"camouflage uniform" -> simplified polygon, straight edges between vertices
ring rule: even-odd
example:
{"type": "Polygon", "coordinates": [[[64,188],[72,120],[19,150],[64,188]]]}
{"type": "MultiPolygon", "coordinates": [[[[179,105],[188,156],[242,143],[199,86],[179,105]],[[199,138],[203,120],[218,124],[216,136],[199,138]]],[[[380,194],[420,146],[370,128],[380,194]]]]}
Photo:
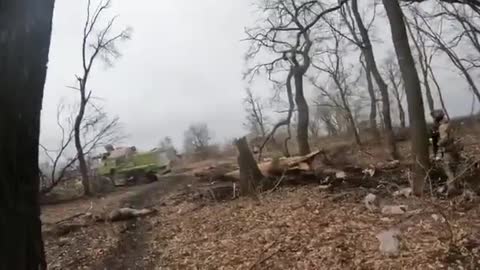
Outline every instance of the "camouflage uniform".
{"type": "Polygon", "coordinates": [[[448,193],[454,192],[456,190],[455,177],[456,172],[461,159],[460,152],[460,147],[455,141],[454,133],[452,128],[450,124],[447,120],[441,120],[438,130],[439,132],[439,136],[438,145],[441,150],[443,150],[443,157],[442,164],[444,171],[448,178],[447,183],[448,193]]]}

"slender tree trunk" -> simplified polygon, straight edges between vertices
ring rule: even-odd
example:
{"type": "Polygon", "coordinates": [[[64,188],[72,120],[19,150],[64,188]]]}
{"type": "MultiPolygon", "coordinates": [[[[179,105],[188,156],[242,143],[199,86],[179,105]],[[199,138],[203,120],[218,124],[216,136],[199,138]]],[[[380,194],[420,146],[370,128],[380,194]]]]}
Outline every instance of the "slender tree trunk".
{"type": "Polygon", "coordinates": [[[248,145],[246,138],[243,137],[235,141],[236,146],[239,154],[238,156],[238,160],[240,176],[240,191],[241,195],[255,195],[256,189],[261,180],[262,180],[263,176],[257,165],[248,145]]]}
{"type": "Polygon", "coordinates": [[[348,119],[349,124],[354,136],[356,144],[359,145],[361,145],[361,141],[355,121],[351,110],[344,93],[341,89],[340,92],[341,90],[340,97],[341,95],[343,105],[345,109],[346,115],[347,121],[348,119]]]}
{"type": "Polygon", "coordinates": [[[443,110],[448,120],[450,120],[450,117],[444,101],[443,95],[441,89],[441,88],[438,82],[431,66],[429,66],[428,69],[432,78],[433,81],[436,87],[440,102],[443,110]]]}
{"type": "Polygon", "coordinates": [[[422,67],[422,72],[424,79],[425,93],[427,101],[427,104],[429,108],[430,112],[431,112],[435,109],[433,97],[431,91],[430,85],[428,81],[428,74],[422,67]]]}
{"type": "Polygon", "coordinates": [[[410,49],[402,10],[398,1],[386,0],[382,0],[390,23],[392,38],[403,79],[405,85],[410,123],[411,140],[413,159],[415,163],[414,178],[412,183],[412,187],[414,194],[419,196],[423,194],[424,182],[427,170],[430,168],[428,146],[428,138],[422,94],[419,80],[412,54],[410,49]]]}
{"type": "Polygon", "coordinates": [[[91,195],[89,177],[88,172],[88,168],[83,150],[83,146],[82,145],[80,135],[81,137],[81,125],[85,113],[85,109],[87,102],[85,95],[85,82],[83,79],[80,83],[80,92],[81,98],[79,112],[75,120],[74,129],[74,139],[75,145],[77,152],[77,158],[79,163],[80,171],[82,178],[82,184],[84,188],[84,195],[91,195]]]}
{"type": "Polygon", "coordinates": [[[31,270],[46,269],[46,265],[41,231],[40,208],[39,203],[40,173],[38,165],[38,152],[40,128],[40,116],[44,86],[46,75],[51,33],[51,28],[54,4],[53,0],[9,0],[0,2],[0,160],[0,269],[31,270]]]}
{"type": "Polygon", "coordinates": [[[295,93],[295,101],[297,105],[298,115],[297,135],[297,139],[299,150],[299,155],[306,155],[310,153],[310,148],[308,140],[309,109],[307,102],[304,95],[303,86],[303,72],[299,72],[298,70],[294,71],[295,93]]]}
{"type": "Polygon", "coordinates": [[[391,78],[391,82],[392,82],[394,88],[394,92],[395,100],[396,100],[399,113],[399,116],[400,126],[405,129],[406,125],[405,112],[403,108],[402,102],[400,96],[399,88],[397,84],[395,83],[394,78],[391,78]]]}
{"type": "MultiPolygon", "coordinates": [[[[418,41],[415,37],[409,23],[406,23],[406,26],[415,47],[418,53],[418,61],[422,72],[423,78],[423,84],[425,88],[425,93],[427,101],[427,104],[431,113],[435,110],[434,102],[430,85],[429,80],[428,71],[428,67],[427,56],[425,52],[421,47],[418,41]]],[[[419,31],[416,32],[420,35],[419,31]]],[[[417,23],[417,21],[414,22],[417,23]]]]}
{"type": "Polygon", "coordinates": [[[391,157],[397,160],[398,155],[394,138],[393,132],[393,128],[391,119],[390,106],[390,101],[389,97],[388,86],[383,79],[378,69],[373,52],[373,50],[369,36],[368,31],[364,25],[360,14],[358,9],[358,5],[357,0],[352,0],[352,10],[360,32],[363,42],[363,52],[365,56],[366,63],[369,67],[376,82],[380,92],[382,100],[382,111],[385,130],[385,137],[388,149],[391,157]]]}
{"type": "Polygon", "coordinates": [[[374,138],[376,139],[380,139],[380,135],[377,124],[377,119],[376,121],[377,115],[377,105],[375,92],[371,76],[371,72],[367,65],[364,65],[365,73],[366,71],[367,87],[370,99],[370,108],[369,121],[370,129],[372,130],[374,138]]]}
{"type": "Polygon", "coordinates": [[[379,111],[379,115],[381,126],[380,126],[382,130],[385,130],[385,124],[383,112],[381,108],[381,104],[382,102],[377,101],[377,111],[379,111]]]}

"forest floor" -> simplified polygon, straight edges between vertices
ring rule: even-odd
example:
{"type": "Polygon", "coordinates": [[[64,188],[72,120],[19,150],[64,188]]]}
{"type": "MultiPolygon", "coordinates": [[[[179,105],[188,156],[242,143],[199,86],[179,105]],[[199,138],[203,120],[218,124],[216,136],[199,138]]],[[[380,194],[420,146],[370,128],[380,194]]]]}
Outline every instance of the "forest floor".
{"type": "MultiPolygon", "coordinates": [[[[393,192],[408,185],[408,174],[403,164],[396,169],[373,176],[354,186],[346,182],[327,189],[319,182],[300,186],[282,186],[256,196],[218,201],[194,196],[191,191],[197,180],[190,176],[166,177],[155,183],[118,190],[103,198],[84,199],[42,207],[42,219],[44,223],[44,238],[49,269],[403,269],[480,269],[480,210],[477,199],[467,200],[462,196],[452,199],[435,198],[428,195],[422,198],[392,196],[393,192]],[[105,222],[86,224],[73,231],[52,233],[55,223],[79,213],[86,212],[101,213],[118,207],[155,208],[158,212],[151,216],[113,223],[105,222]],[[380,205],[402,205],[404,213],[391,215],[377,211],[369,211],[364,204],[364,197],[372,192],[380,199],[380,205]],[[395,238],[400,242],[398,254],[388,256],[379,251],[379,233],[391,230],[396,232],[395,238]]],[[[363,147],[362,150],[351,148],[342,156],[354,160],[361,160],[364,167],[379,160],[380,147],[363,147]]],[[[479,153],[477,144],[469,148],[475,149],[475,156],[479,153]]],[[[406,153],[407,146],[402,144],[401,150],[406,153]]],[[[63,223],[76,223],[74,218],[63,223]]]]}

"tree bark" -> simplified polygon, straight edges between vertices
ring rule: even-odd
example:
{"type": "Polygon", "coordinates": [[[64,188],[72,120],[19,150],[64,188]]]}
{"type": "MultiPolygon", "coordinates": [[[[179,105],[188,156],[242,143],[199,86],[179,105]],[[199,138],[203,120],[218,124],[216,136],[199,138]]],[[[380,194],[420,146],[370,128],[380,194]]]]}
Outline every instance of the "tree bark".
{"type": "Polygon", "coordinates": [[[249,195],[254,195],[257,187],[260,182],[263,178],[263,176],[251,152],[245,137],[243,137],[235,141],[236,146],[238,151],[238,160],[240,176],[240,192],[242,196],[249,195]]]}
{"type": "Polygon", "coordinates": [[[427,171],[430,167],[429,161],[428,142],[428,137],[424,112],[424,108],[419,78],[416,70],[415,65],[409,44],[404,19],[403,13],[398,1],[386,0],[382,0],[385,8],[390,25],[393,43],[405,86],[408,105],[408,109],[410,124],[411,142],[413,162],[415,162],[414,173],[412,184],[413,193],[418,196],[423,195],[424,181],[427,171]]]}
{"type": "Polygon", "coordinates": [[[41,269],[46,269],[46,265],[42,238],[39,201],[40,173],[38,165],[38,152],[40,128],[40,116],[44,86],[46,75],[54,4],[54,0],[10,0],[1,2],[0,7],[0,161],[0,269],[36,270],[41,269]]]}
{"type": "Polygon", "coordinates": [[[308,140],[309,111],[308,105],[304,95],[303,86],[303,79],[304,73],[297,70],[298,71],[294,71],[295,95],[295,101],[297,106],[298,114],[297,135],[297,139],[299,150],[299,155],[306,155],[310,153],[310,148],[308,140]]]}
{"type": "Polygon", "coordinates": [[[80,136],[81,136],[81,126],[85,112],[85,110],[87,103],[87,99],[85,96],[85,84],[86,80],[80,80],[80,94],[81,96],[79,112],[75,119],[74,130],[74,137],[75,145],[77,152],[77,158],[79,163],[79,167],[82,178],[82,183],[84,190],[84,195],[91,195],[89,178],[88,171],[88,167],[86,161],[80,136]]]}
{"type": "Polygon", "coordinates": [[[393,132],[393,128],[391,119],[390,106],[390,102],[388,90],[388,85],[386,84],[379,71],[376,63],[371,42],[369,36],[368,31],[363,23],[363,21],[359,12],[357,0],[352,0],[352,10],[362,38],[363,44],[362,50],[364,54],[367,65],[371,71],[372,75],[376,82],[380,92],[382,100],[382,111],[385,130],[385,137],[390,156],[395,159],[398,159],[398,154],[394,138],[393,132]]]}

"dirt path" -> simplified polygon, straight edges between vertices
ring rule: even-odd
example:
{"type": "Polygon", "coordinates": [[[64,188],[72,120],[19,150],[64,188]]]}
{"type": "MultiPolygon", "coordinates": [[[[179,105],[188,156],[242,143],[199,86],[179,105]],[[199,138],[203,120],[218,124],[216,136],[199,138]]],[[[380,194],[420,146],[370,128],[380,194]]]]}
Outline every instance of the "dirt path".
{"type": "MultiPolygon", "coordinates": [[[[159,226],[157,219],[145,217],[124,222],[97,224],[86,227],[81,230],[59,238],[46,237],[46,251],[50,269],[113,269],[154,269],[152,264],[155,260],[154,252],[149,249],[149,243],[156,226],[159,226]]],[[[54,212],[60,209],[50,207],[44,211],[44,219],[53,220],[60,220],[62,216],[69,215],[74,212],[73,208],[82,209],[89,204],[103,211],[117,207],[130,207],[135,208],[154,207],[160,207],[161,200],[167,194],[191,181],[191,178],[182,176],[173,176],[166,178],[162,178],[157,182],[147,185],[135,187],[130,191],[107,198],[107,201],[98,201],[79,202],[77,206],[69,205],[59,214],[54,212]]]]}

